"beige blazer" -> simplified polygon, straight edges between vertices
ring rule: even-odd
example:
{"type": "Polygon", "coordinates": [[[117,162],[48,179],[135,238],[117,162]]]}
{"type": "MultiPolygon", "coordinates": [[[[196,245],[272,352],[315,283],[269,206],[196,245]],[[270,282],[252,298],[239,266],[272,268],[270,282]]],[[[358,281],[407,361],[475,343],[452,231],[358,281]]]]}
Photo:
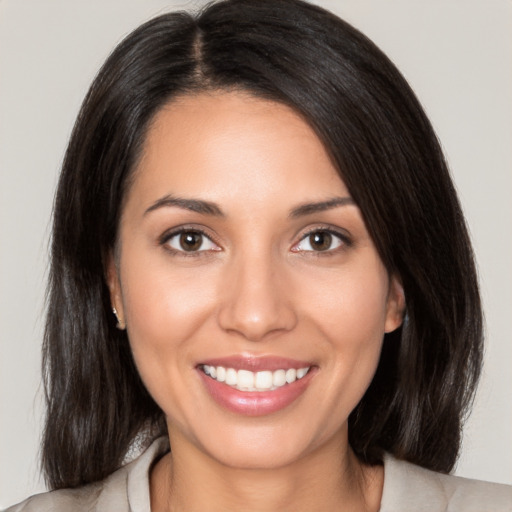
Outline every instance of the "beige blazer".
{"type": "MultiPolygon", "coordinates": [[[[384,461],[384,485],[380,512],[512,512],[512,486],[484,482],[436,473],[403,461],[399,461],[388,455],[384,461]]],[[[149,471],[154,460],[169,449],[167,438],[159,438],[138,458],[115,472],[103,481],[77,489],[64,489],[36,495],[10,508],[5,512],[150,512],[149,479],[149,471]]]]}

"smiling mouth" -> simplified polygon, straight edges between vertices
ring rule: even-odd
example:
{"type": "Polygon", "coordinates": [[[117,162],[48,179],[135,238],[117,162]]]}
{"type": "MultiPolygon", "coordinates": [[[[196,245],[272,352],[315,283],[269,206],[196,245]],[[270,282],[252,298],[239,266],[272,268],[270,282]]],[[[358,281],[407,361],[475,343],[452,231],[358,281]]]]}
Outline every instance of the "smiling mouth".
{"type": "Polygon", "coordinates": [[[204,364],[199,367],[204,373],[212,379],[240,391],[253,392],[260,392],[276,390],[301,379],[306,376],[311,368],[310,366],[298,368],[278,369],[273,371],[267,370],[253,372],[249,370],[241,369],[237,370],[229,367],[208,365],[204,364]]]}

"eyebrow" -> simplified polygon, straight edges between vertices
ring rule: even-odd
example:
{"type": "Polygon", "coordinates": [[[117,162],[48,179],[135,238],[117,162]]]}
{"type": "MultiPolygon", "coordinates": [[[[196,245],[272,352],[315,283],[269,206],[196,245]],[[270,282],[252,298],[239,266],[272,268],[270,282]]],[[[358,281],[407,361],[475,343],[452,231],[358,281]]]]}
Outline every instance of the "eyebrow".
{"type": "MultiPolygon", "coordinates": [[[[201,214],[221,217],[225,217],[225,215],[217,204],[207,201],[195,199],[189,199],[166,195],[153,203],[150,207],[145,210],[144,215],[161,208],[168,207],[176,207],[201,214]]],[[[350,197],[336,197],[328,200],[301,204],[291,210],[289,214],[289,218],[297,218],[332,209],[342,206],[355,204],[354,200],[350,197]]]]}
{"type": "Polygon", "coordinates": [[[289,218],[296,218],[332,209],[342,206],[351,205],[356,205],[355,201],[350,197],[337,197],[327,200],[318,202],[306,203],[300,205],[294,208],[290,211],[289,218]]]}
{"type": "Polygon", "coordinates": [[[221,217],[225,216],[219,206],[214,203],[207,201],[195,199],[189,199],[177,197],[170,195],[166,195],[158,200],[145,210],[144,215],[163,207],[176,207],[198,213],[206,215],[221,217]]]}

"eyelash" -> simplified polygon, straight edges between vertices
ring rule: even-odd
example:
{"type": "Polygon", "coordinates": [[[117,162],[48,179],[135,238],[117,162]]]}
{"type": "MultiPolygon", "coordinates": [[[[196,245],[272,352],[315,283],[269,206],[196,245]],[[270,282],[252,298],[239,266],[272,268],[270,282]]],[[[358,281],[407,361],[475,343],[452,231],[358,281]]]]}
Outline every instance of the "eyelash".
{"type": "MultiPolygon", "coordinates": [[[[300,253],[301,252],[320,257],[329,256],[336,254],[341,250],[345,249],[352,246],[352,241],[348,235],[340,232],[329,227],[315,227],[303,234],[298,242],[293,245],[292,252],[300,253]],[[295,248],[305,241],[309,237],[316,233],[326,233],[339,239],[342,245],[333,249],[327,249],[323,251],[316,251],[312,250],[304,251],[295,248]]],[[[165,247],[166,250],[174,254],[184,257],[197,257],[208,253],[221,251],[221,249],[214,249],[191,251],[177,249],[170,246],[169,242],[174,238],[182,235],[186,233],[197,234],[205,238],[218,247],[219,246],[212,237],[203,229],[196,227],[186,227],[186,226],[163,233],[159,240],[159,244],[165,247]]],[[[201,245],[205,242],[203,238],[201,245]]]]}
{"type": "Polygon", "coordinates": [[[213,239],[212,236],[202,229],[197,227],[183,227],[166,232],[160,237],[159,244],[165,247],[165,249],[175,255],[183,257],[197,257],[206,253],[215,252],[221,249],[212,250],[190,251],[181,250],[173,248],[169,243],[172,239],[186,233],[199,234],[203,239],[202,243],[204,243],[204,238],[208,240],[214,245],[219,246],[213,239]]]}
{"type": "Polygon", "coordinates": [[[299,252],[308,253],[309,256],[320,257],[332,256],[337,254],[341,251],[350,247],[354,244],[351,239],[346,233],[343,233],[330,227],[323,227],[316,227],[309,230],[301,236],[300,240],[293,246],[294,248],[298,246],[306,240],[312,235],[318,233],[326,233],[340,240],[340,246],[333,249],[329,249],[322,251],[313,251],[315,250],[305,251],[296,250],[293,252],[299,252]]]}

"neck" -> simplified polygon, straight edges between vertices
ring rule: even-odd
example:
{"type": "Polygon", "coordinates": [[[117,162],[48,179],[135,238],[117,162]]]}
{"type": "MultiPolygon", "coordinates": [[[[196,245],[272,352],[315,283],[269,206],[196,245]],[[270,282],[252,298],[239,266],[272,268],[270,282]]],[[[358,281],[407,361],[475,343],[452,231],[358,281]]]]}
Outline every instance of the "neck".
{"type": "Polygon", "coordinates": [[[378,511],[380,504],[383,481],[383,470],[381,466],[373,467],[361,465],[347,444],[338,442],[319,447],[316,451],[284,467],[264,469],[244,469],[228,467],[212,459],[191,445],[183,450],[183,443],[172,443],[173,449],[156,464],[151,475],[151,511],[156,512],[190,512],[207,510],[212,512],[277,510],[285,512],[291,511],[296,512],[316,510],[329,511],[341,510],[348,511],[378,511]]]}

